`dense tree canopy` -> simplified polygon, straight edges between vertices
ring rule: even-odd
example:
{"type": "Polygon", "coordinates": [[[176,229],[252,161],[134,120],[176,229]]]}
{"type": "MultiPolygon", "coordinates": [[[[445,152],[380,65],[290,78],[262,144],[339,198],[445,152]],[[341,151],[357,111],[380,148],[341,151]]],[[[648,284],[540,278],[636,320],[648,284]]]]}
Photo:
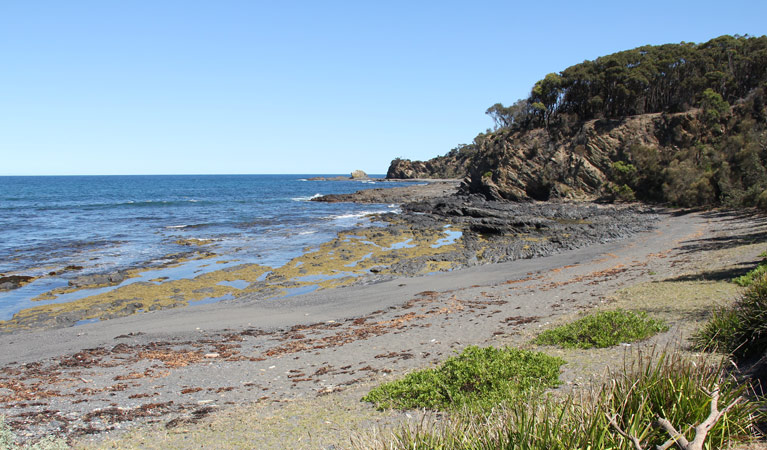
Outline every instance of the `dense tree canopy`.
{"type": "Polygon", "coordinates": [[[662,112],[679,112],[700,106],[706,99],[706,92],[718,94],[723,101],[732,103],[767,81],[767,37],[722,36],[701,44],[688,43],[645,46],[612,54],[569,67],[557,74],[552,72],[534,85],[530,97],[510,107],[495,104],[486,112],[494,118],[498,127],[550,125],[557,120],[575,122],[600,118],[616,118],[639,114],[662,112]]]}

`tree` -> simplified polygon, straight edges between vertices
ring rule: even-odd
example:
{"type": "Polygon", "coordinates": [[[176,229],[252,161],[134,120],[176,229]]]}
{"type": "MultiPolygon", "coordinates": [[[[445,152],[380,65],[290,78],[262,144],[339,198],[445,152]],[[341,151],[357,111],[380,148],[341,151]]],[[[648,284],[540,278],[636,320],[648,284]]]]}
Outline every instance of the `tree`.
{"type": "Polygon", "coordinates": [[[543,113],[545,123],[548,128],[551,118],[557,110],[564,96],[562,91],[563,79],[559,74],[553,73],[549,73],[544,79],[537,82],[533,88],[530,100],[532,104],[533,108],[543,113]]]}

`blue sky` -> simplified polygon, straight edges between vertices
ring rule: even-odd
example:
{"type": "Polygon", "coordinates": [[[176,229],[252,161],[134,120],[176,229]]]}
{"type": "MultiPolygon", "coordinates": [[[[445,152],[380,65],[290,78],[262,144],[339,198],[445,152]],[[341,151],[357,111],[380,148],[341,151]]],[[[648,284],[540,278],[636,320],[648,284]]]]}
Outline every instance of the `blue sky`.
{"type": "Polygon", "coordinates": [[[0,0],[0,175],[248,173],[345,173],[357,169],[383,174],[394,157],[425,159],[440,155],[493,125],[483,111],[495,102],[511,103],[528,95],[533,83],[547,74],[602,55],[647,44],[701,42],[723,34],[767,34],[767,1],[525,2],[460,1],[306,2],[217,1],[66,1],[0,0]]]}

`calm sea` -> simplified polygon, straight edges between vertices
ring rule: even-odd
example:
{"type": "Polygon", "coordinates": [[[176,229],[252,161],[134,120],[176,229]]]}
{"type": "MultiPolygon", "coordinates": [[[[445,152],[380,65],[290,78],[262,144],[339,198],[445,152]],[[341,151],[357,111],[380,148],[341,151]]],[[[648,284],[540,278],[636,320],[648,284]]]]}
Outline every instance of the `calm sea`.
{"type": "MultiPolygon", "coordinates": [[[[191,175],[187,176],[77,176],[55,177],[0,177],[0,274],[41,275],[70,265],[83,266],[78,275],[160,263],[167,255],[191,250],[177,241],[187,239],[211,239],[214,243],[203,248],[239,261],[278,266],[301,254],[305,248],[330,240],[340,230],[352,228],[370,213],[396,210],[394,205],[362,205],[343,203],[328,204],[308,201],[314,196],[322,194],[347,193],[367,188],[403,186],[403,182],[309,181],[314,175],[191,175]]],[[[0,293],[0,303],[7,303],[14,297],[35,295],[50,286],[66,284],[66,275],[59,280],[47,278],[45,282],[12,294],[0,293]]]]}

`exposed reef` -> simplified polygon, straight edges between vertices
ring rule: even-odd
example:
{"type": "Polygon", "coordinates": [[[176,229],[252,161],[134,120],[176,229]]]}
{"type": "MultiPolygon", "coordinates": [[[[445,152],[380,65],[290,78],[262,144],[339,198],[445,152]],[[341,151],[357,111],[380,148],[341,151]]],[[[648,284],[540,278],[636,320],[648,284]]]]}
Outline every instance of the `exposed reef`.
{"type": "Polygon", "coordinates": [[[188,278],[170,280],[152,276],[152,271],[135,269],[125,273],[94,276],[78,287],[82,277],[71,285],[38,298],[42,300],[56,299],[60,295],[104,285],[103,281],[116,287],[67,302],[45,304],[20,311],[9,320],[0,323],[0,333],[28,329],[69,326],[86,321],[104,320],[147,311],[184,306],[203,301],[241,301],[276,298],[306,293],[316,290],[382,281],[404,276],[414,276],[484,264],[536,257],[625,237],[650,228],[657,217],[651,208],[639,206],[616,207],[584,203],[513,203],[489,201],[477,196],[465,197],[433,197],[403,205],[401,214],[388,213],[374,217],[371,225],[340,233],[336,238],[315,248],[307,248],[305,253],[276,268],[253,264],[232,265],[188,278]]]}
{"type": "Polygon", "coordinates": [[[370,203],[383,203],[387,204],[396,203],[403,203],[421,201],[430,198],[452,195],[457,192],[459,184],[458,180],[441,180],[439,181],[430,181],[424,184],[415,184],[411,186],[407,186],[391,188],[382,188],[362,190],[354,193],[346,194],[333,194],[312,198],[311,201],[332,203],[339,202],[370,203]]]}

